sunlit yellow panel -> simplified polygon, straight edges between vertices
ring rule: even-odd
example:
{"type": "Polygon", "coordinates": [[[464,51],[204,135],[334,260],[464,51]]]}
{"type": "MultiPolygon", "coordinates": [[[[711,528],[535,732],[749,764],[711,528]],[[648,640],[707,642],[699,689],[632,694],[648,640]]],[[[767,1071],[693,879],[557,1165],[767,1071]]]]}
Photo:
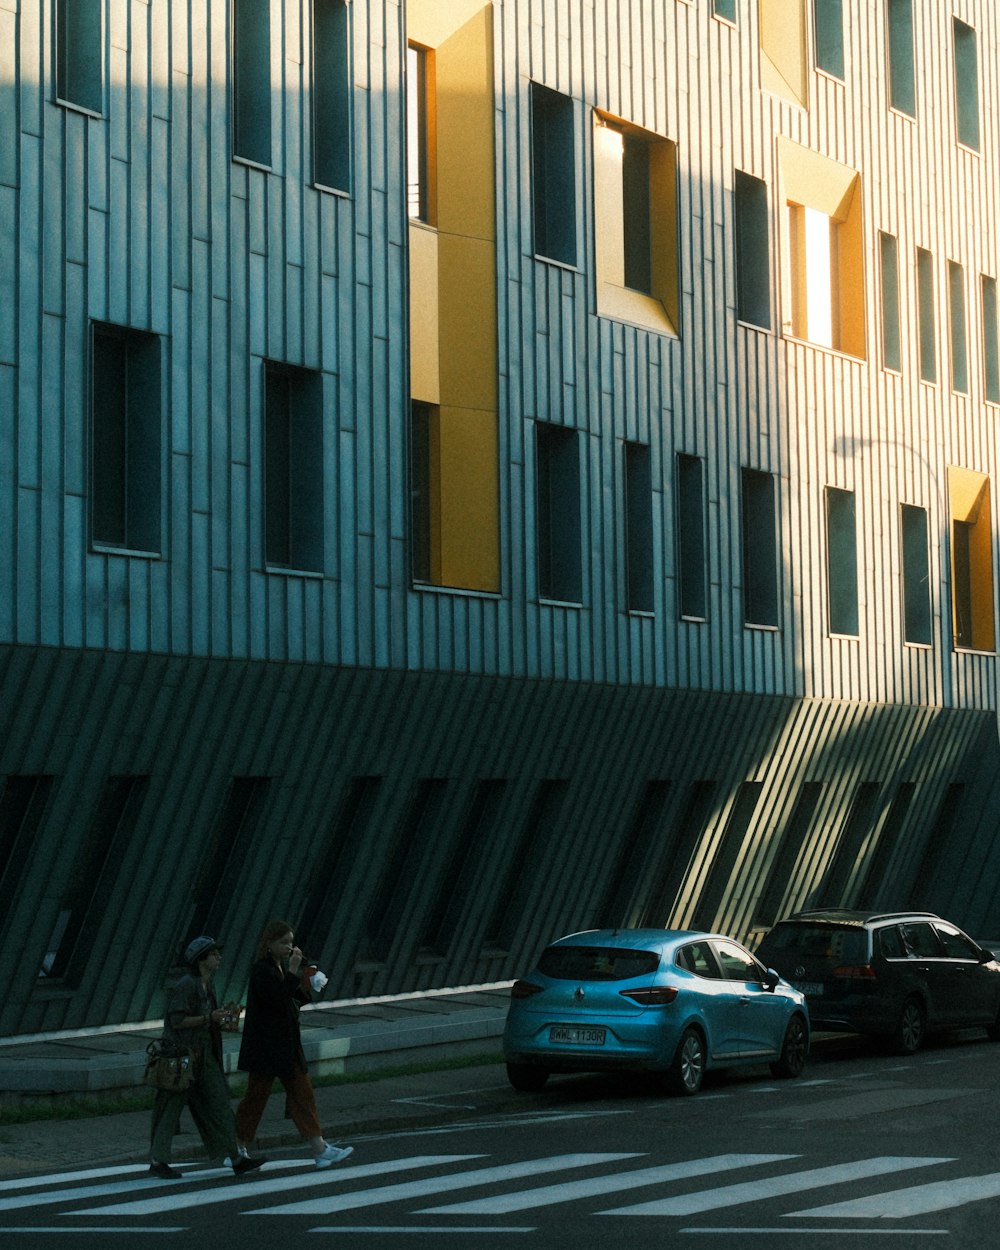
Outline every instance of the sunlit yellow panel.
{"type": "Polygon", "coordinates": [[[496,418],[495,413],[444,407],[439,413],[438,488],[437,510],[440,518],[440,533],[436,564],[440,584],[490,592],[499,591],[499,498],[496,418]]]}

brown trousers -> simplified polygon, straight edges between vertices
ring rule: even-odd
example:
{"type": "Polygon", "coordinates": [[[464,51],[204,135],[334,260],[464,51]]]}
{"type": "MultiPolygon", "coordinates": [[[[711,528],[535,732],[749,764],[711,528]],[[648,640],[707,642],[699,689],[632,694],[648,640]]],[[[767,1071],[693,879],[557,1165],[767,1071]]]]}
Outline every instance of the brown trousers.
{"type": "MultiPolygon", "coordinates": [[[[286,1092],[286,1114],[290,1117],[303,1138],[308,1139],[322,1136],[314,1092],[308,1072],[297,1072],[290,1076],[279,1078],[286,1092]]],[[[260,1121],[272,1091],[275,1076],[249,1073],[247,1090],[236,1110],[236,1130],[239,1142],[248,1143],[255,1138],[260,1121]]]]}

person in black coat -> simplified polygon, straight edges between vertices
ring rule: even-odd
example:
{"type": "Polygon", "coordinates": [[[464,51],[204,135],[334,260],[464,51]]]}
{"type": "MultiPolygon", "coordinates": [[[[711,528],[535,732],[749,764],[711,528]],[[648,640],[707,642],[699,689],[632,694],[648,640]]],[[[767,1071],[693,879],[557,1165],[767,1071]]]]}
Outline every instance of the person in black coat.
{"type": "Polygon", "coordinates": [[[248,1088],[235,1113],[239,1153],[248,1154],[276,1078],[286,1091],[288,1112],[300,1134],[310,1144],[317,1168],[324,1169],[350,1156],[353,1148],[336,1146],[325,1141],[318,1118],[316,1101],[302,1045],[299,1021],[299,1009],[311,999],[301,977],[302,951],[295,945],[293,929],[286,921],[274,920],[266,926],[257,949],[257,960],[251,968],[238,1069],[248,1073],[248,1088]]]}

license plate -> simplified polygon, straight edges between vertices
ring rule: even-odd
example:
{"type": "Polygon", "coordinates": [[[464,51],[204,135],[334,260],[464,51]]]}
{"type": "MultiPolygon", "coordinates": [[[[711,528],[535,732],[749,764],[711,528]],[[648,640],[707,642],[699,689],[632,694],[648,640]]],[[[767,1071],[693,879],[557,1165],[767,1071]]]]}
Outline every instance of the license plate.
{"type": "Polygon", "coordinates": [[[822,983],[808,982],[794,982],[795,988],[807,996],[812,997],[822,996],[824,992],[824,987],[822,983]]]}
{"type": "Polygon", "coordinates": [[[567,1026],[551,1026],[549,1042],[558,1043],[589,1045],[605,1045],[606,1029],[601,1027],[567,1026]]]}

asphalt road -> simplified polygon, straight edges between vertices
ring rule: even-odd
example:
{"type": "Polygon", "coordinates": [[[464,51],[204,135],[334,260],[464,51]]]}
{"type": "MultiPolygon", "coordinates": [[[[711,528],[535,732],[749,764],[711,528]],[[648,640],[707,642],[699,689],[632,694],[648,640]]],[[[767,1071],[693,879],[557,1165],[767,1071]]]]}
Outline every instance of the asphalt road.
{"type": "Polygon", "coordinates": [[[152,1181],[141,1166],[77,1170],[0,1182],[0,1244],[88,1250],[197,1244],[217,1250],[326,1243],[365,1248],[511,1245],[550,1250],[660,1249],[664,1246],[710,1250],[781,1246],[860,1250],[936,1246],[951,1250],[1000,1246],[1000,1046],[972,1036],[937,1043],[914,1058],[898,1059],[861,1040],[816,1056],[800,1081],[775,1081],[765,1069],[710,1080],[697,1098],[665,1098],[637,1079],[554,1078],[541,1094],[515,1096],[494,1067],[456,1071],[444,1100],[453,1111],[439,1127],[354,1137],[354,1155],[340,1167],[318,1174],[295,1150],[271,1160],[255,1179],[237,1182],[226,1172],[191,1162],[181,1182],[152,1181]]]}

